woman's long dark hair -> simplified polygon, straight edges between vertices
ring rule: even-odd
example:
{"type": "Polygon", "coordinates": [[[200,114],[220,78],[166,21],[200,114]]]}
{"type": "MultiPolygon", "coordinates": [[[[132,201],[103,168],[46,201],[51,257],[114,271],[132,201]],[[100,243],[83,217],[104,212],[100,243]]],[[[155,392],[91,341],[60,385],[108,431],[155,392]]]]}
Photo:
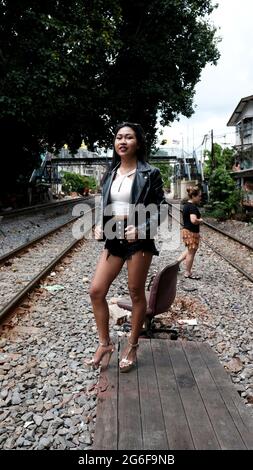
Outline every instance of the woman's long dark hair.
{"type": "MultiPolygon", "coordinates": [[[[140,161],[144,162],[147,160],[146,141],[145,134],[140,124],[127,122],[123,122],[116,127],[115,133],[113,141],[113,145],[114,145],[116,137],[117,134],[120,129],[124,127],[128,127],[132,129],[135,133],[136,137],[139,147],[136,152],[137,159],[140,161]]],[[[118,154],[116,152],[114,147],[113,151],[112,162],[110,170],[111,170],[120,162],[120,158],[118,154]]]]}

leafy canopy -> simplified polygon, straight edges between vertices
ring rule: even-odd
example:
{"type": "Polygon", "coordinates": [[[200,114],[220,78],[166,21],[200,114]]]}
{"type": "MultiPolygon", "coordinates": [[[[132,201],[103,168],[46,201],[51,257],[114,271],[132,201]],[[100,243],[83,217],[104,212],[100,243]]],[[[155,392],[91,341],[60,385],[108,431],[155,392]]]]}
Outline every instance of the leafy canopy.
{"type": "Polygon", "coordinates": [[[237,189],[235,180],[230,175],[234,161],[234,150],[227,148],[222,149],[220,145],[214,142],[213,151],[213,155],[208,150],[206,153],[208,158],[205,164],[205,175],[208,181],[210,194],[210,204],[211,214],[215,217],[221,220],[230,217],[236,210],[240,201],[241,195],[239,190],[237,189]]]}
{"type": "Polygon", "coordinates": [[[215,29],[208,21],[208,16],[214,8],[210,0],[129,0],[120,2],[122,10],[122,19],[119,29],[119,38],[121,43],[116,60],[109,67],[109,80],[106,81],[108,94],[112,99],[107,103],[107,113],[113,125],[120,120],[128,120],[142,123],[148,135],[150,144],[154,141],[156,131],[157,113],[159,113],[161,124],[165,125],[170,123],[181,113],[189,118],[193,112],[193,100],[195,86],[199,80],[201,72],[207,63],[216,63],[219,57],[215,35],[215,29]]]}
{"type": "Polygon", "coordinates": [[[96,141],[101,145],[111,146],[113,130],[118,122],[128,120],[141,123],[146,131],[150,147],[154,143],[158,113],[163,125],[168,124],[181,113],[189,117],[193,112],[193,101],[195,85],[199,81],[201,72],[207,63],[216,63],[219,56],[215,31],[208,18],[213,9],[211,0],[77,0],[0,0],[0,37],[1,41],[0,58],[1,93],[0,103],[1,143],[4,155],[12,155],[8,160],[10,173],[9,179],[2,177],[1,188],[15,181],[20,175],[29,176],[44,149],[57,151],[66,141],[72,150],[77,149],[83,138],[91,150],[96,141]]]}
{"type": "Polygon", "coordinates": [[[234,163],[235,156],[235,152],[233,149],[226,147],[227,148],[222,148],[219,144],[215,143],[213,145],[213,156],[210,151],[207,150],[205,153],[206,160],[205,163],[205,167],[204,171],[207,178],[210,178],[212,172],[215,168],[222,167],[230,172],[234,163]]]}

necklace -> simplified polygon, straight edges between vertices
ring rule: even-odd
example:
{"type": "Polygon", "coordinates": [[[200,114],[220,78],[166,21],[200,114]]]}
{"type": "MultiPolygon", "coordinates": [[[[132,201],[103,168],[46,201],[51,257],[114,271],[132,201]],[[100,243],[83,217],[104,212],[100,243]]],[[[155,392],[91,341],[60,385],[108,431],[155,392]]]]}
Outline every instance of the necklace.
{"type": "Polygon", "coordinates": [[[118,193],[120,191],[122,184],[126,177],[130,176],[136,172],[136,168],[132,170],[131,170],[128,172],[124,174],[121,174],[120,170],[119,168],[117,172],[119,175],[117,179],[121,179],[118,189],[118,193]]]}
{"type": "Polygon", "coordinates": [[[136,168],[135,168],[131,170],[126,173],[121,173],[120,168],[118,168],[117,172],[119,175],[120,176],[129,176],[134,173],[136,172],[136,168]]]}

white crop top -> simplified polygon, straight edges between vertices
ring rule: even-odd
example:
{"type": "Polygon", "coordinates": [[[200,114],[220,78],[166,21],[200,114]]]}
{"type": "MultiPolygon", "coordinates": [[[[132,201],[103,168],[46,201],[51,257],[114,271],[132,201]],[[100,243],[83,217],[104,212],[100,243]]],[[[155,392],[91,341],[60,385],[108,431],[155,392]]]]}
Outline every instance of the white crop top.
{"type": "Polygon", "coordinates": [[[119,168],[117,172],[117,177],[112,184],[110,193],[112,209],[112,215],[123,216],[127,216],[129,213],[129,207],[130,197],[133,180],[133,178],[128,178],[136,172],[136,169],[132,170],[127,173],[122,175],[119,168]]]}

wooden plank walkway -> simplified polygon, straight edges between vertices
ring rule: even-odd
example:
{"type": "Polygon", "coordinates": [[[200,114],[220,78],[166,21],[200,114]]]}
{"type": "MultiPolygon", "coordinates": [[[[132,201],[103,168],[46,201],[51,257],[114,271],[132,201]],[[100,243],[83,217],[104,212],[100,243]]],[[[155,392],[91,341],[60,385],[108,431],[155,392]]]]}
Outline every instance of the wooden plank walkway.
{"type": "Polygon", "coordinates": [[[110,450],[181,450],[196,449],[200,450],[219,449],[253,449],[253,418],[237,392],[229,376],[210,347],[203,343],[176,341],[161,339],[141,339],[138,351],[138,366],[128,373],[118,373],[118,351],[114,351],[109,368],[101,371],[100,375],[96,425],[93,449],[110,450]]]}

